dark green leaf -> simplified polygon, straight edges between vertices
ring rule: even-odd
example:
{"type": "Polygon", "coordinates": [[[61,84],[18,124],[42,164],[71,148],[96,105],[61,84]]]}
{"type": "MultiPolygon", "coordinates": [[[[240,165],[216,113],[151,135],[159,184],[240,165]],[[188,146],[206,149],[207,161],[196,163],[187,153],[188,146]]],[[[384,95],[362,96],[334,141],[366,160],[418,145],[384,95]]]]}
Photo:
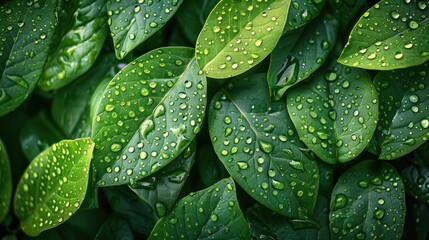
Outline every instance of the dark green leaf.
{"type": "Polygon", "coordinates": [[[56,1],[52,0],[28,1],[25,5],[22,1],[16,0],[12,0],[0,5],[0,73],[2,74],[0,80],[0,116],[4,115],[17,107],[28,97],[35,87],[42,74],[45,61],[48,55],[49,49],[57,24],[55,5],[56,1]]]}
{"type": "Polygon", "coordinates": [[[338,61],[346,65],[368,69],[387,70],[419,65],[423,63],[429,59],[429,52],[427,47],[429,43],[429,16],[426,7],[429,2],[425,0],[410,0],[396,1],[388,0],[386,1],[381,1],[365,12],[353,28],[348,41],[338,61]]]}
{"type": "Polygon", "coordinates": [[[332,15],[325,13],[314,21],[308,24],[303,30],[299,30],[282,36],[279,42],[274,49],[271,55],[270,62],[270,66],[268,72],[268,82],[270,90],[270,95],[272,99],[279,100],[288,88],[307,78],[324,63],[335,44],[338,30],[338,21],[332,15]]]}
{"type": "MultiPolygon", "coordinates": [[[[416,240],[427,240],[429,237],[429,230],[427,227],[429,223],[429,207],[427,204],[421,203],[417,203],[412,205],[410,222],[409,224],[414,231],[413,231],[416,235],[416,240]]],[[[406,236],[410,235],[409,231],[408,233],[407,231],[406,236]]]]}
{"type": "Polygon", "coordinates": [[[276,0],[255,2],[249,1],[221,0],[216,6],[210,14],[197,40],[196,47],[196,58],[201,69],[206,73],[208,77],[217,78],[224,78],[238,75],[248,70],[263,60],[274,48],[281,36],[285,24],[290,2],[290,0],[276,0]],[[235,9],[235,11],[225,11],[228,9],[235,9]]]}
{"type": "Polygon", "coordinates": [[[400,239],[402,235],[403,227],[405,219],[405,198],[404,187],[400,176],[390,164],[383,162],[368,160],[355,165],[342,174],[334,188],[331,199],[330,211],[330,223],[332,239],[400,239]]]}
{"type": "Polygon", "coordinates": [[[356,15],[365,10],[364,8],[366,7],[368,1],[358,0],[328,0],[327,3],[331,10],[333,15],[338,19],[342,20],[340,22],[339,20],[340,28],[340,32],[348,34],[350,24],[354,24],[353,20],[356,16],[356,15]]]}
{"type": "Polygon", "coordinates": [[[200,130],[205,115],[206,105],[206,79],[204,75],[200,75],[196,62],[193,58],[193,49],[180,47],[170,47],[151,51],[132,62],[124,68],[114,77],[105,90],[94,116],[92,132],[96,147],[93,163],[97,172],[97,178],[101,186],[125,184],[131,183],[156,172],[173,160],[182,152],[200,130]]]}
{"type": "Polygon", "coordinates": [[[56,45],[51,51],[52,52],[48,57],[43,75],[38,84],[41,89],[46,91],[58,89],[68,84],[88,71],[95,61],[103,45],[108,32],[106,8],[106,0],[80,0],[76,12],[74,12],[71,23],[66,26],[67,30],[56,45]]]}
{"type": "Polygon", "coordinates": [[[9,210],[11,198],[12,196],[12,179],[10,165],[8,155],[5,147],[3,143],[0,138],[0,194],[0,224],[6,216],[9,210]]]}
{"type": "Polygon", "coordinates": [[[287,15],[287,20],[284,32],[289,32],[302,26],[308,23],[316,17],[322,10],[325,4],[326,0],[295,0],[291,2],[288,14],[287,15]]]}
{"type": "Polygon", "coordinates": [[[134,238],[131,228],[127,221],[122,218],[118,215],[114,214],[109,217],[100,229],[95,238],[95,240],[133,240],[134,238]]]}
{"type": "Polygon", "coordinates": [[[414,165],[409,166],[402,171],[402,175],[406,191],[411,195],[424,203],[429,204],[429,168],[422,164],[414,165]]]}
{"type": "Polygon", "coordinates": [[[352,160],[364,150],[371,138],[375,130],[378,117],[378,99],[377,92],[372,82],[368,73],[364,70],[351,68],[332,62],[331,63],[312,77],[311,82],[298,85],[288,91],[287,99],[288,111],[301,139],[307,146],[311,150],[320,158],[327,163],[333,164],[337,162],[346,162],[352,160]]]}
{"type": "Polygon", "coordinates": [[[417,148],[429,139],[429,89],[428,84],[429,78],[428,69],[429,63],[417,67],[399,70],[380,72],[375,77],[374,82],[380,95],[380,108],[381,112],[377,135],[379,144],[381,151],[379,158],[388,160],[400,157],[408,153],[417,148]]]}
{"type": "Polygon", "coordinates": [[[20,221],[20,227],[27,235],[34,236],[38,235],[43,231],[57,226],[72,216],[79,208],[84,198],[88,182],[88,174],[94,143],[88,138],[84,139],[64,140],[53,145],[38,155],[30,164],[22,176],[17,186],[14,201],[14,207],[15,213],[20,221]]]}
{"type": "Polygon", "coordinates": [[[219,160],[215,152],[211,143],[198,146],[198,153],[196,163],[198,170],[200,179],[203,186],[206,187],[210,186],[221,180],[221,179],[229,177],[229,174],[223,165],[219,160]]]}
{"type": "Polygon", "coordinates": [[[228,82],[225,88],[215,95],[211,101],[209,119],[210,136],[216,153],[231,175],[251,196],[270,209],[283,215],[294,218],[303,218],[311,216],[316,201],[319,179],[317,165],[313,158],[303,150],[304,145],[300,143],[292,123],[288,116],[285,104],[281,102],[271,102],[266,84],[266,74],[257,74],[244,79],[237,77],[228,82]]]}
{"type": "Polygon", "coordinates": [[[162,1],[146,0],[133,1],[119,0],[107,0],[108,18],[108,23],[115,48],[115,52],[118,59],[124,58],[127,54],[166,24],[166,23],[175,13],[182,2],[182,0],[166,0],[162,1]]]}
{"type": "Polygon", "coordinates": [[[185,237],[190,240],[197,239],[250,239],[247,224],[238,204],[235,189],[235,185],[232,179],[223,179],[211,187],[189,195],[178,201],[178,202],[171,212],[157,222],[149,238],[150,239],[179,239],[185,237]]]}
{"type": "Polygon", "coordinates": [[[143,200],[146,202],[155,210],[159,217],[162,217],[166,212],[172,208],[187,178],[195,160],[195,151],[196,145],[194,141],[174,160],[161,170],[150,176],[139,180],[130,185],[131,189],[143,200]]]}

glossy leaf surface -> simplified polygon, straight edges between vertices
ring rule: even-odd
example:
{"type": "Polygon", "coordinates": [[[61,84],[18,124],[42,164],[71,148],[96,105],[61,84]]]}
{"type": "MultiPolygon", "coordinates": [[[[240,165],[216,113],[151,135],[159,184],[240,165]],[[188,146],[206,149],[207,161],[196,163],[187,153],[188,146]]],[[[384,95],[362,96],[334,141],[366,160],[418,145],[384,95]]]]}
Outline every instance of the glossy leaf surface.
{"type": "Polygon", "coordinates": [[[186,147],[200,130],[205,113],[206,105],[206,79],[204,75],[200,75],[196,62],[193,58],[193,49],[180,47],[171,47],[151,51],[135,60],[125,67],[114,77],[106,88],[95,112],[92,129],[93,138],[96,144],[93,163],[97,172],[97,178],[100,186],[126,184],[131,183],[156,172],[176,158],[186,147]]]}
{"type": "Polygon", "coordinates": [[[287,99],[288,111],[301,139],[319,158],[328,163],[333,164],[337,162],[346,162],[351,160],[357,156],[364,150],[371,138],[375,130],[378,116],[378,99],[377,92],[367,72],[363,70],[343,66],[332,61],[323,71],[319,71],[312,79],[311,82],[298,85],[288,91],[287,99]]]}
{"type": "Polygon", "coordinates": [[[311,21],[316,17],[317,17],[322,10],[325,4],[326,0],[292,0],[290,4],[289,12],[288,12],[286,25],[283,32],[289,32],[293,30],[301,27],[305,25],[311,21]]]}
{"type": "Polygon", "coordinates": [[[254,1],[245,1],[223,0],[217,4],[208,17],[196,43],[196,57],[200,68],[205,72],[208,77],[215,78],[224,78],[238,75],[248,70],[260,62],[270,53],[277,43],[280,38],[285,25],[288,11],[290,4],[290,0],[254,1]]]}
{"type": "Polygon", "coordinates": [[[265,206],[280,214],[295,218],[303,218],[311,216],[316,201],[319,178],[317,166],[312,156],[306,152],[299,140],[292,123],[288,116],[285,104],[281,102],[271,102],[266,84],[266,74],[257,74],[244,79],[239,77],[233,79],[219,92],[214,96],[210,105],[209,123],[210,135],[216,153],[231,175],[246,192],[265,206]]]}
{"type": "Polygon", "coordinates": [[[38,155],[30,164],[23,174],[18,184],[15,195],[14,202],[15,215],[19,218],[21,228],[27,235],[34,236],[38,235],[43,231],[57,226],[65,221],[73,215],[79,208],[84,198],[88,182],[88,175],[94,144],[89,138],[84,139],[66,140],[56,143],[38,155]]]}
{"type": "Polygon", "coordinates": [[[238,204],[237,198],[235,190],[235,185],[232,179],[224,179],[208,188],[191,194],[178,201],[172,211],[158,221],[149,238],[150,239],[180,239],[183,235],[188,239],[250,239],[247,224],[238,204]]]}
{"type": "Polygon", "coordinates": [[[0,192],[0,224],[6,216],[9,210],[11,198],[12,196],[12,179],[10,166],[9,159],[6,149],[3,143],[0,138],[0,187],[1,185],[0,192]]]}

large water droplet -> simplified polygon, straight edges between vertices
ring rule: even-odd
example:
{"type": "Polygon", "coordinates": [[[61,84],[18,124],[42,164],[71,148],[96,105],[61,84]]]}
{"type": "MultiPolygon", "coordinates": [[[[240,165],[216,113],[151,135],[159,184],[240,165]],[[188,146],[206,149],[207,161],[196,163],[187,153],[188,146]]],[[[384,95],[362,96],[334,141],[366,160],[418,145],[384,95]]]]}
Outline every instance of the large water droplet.
{"type": "Polygon", "coordinates": [[[273,150],[273,145],[269,143],[262,140],[257,141],[259,142],[259,145],[262,151],[268,154],[272,152],[273,150]]]}
{"type": "Polygon", "coordinates": [[[348,199],[346,195],[339,193],[341,194],[337,194],[335,197],[334,207],[334,211],[342,208],[346,206],[348,202],[348,199]]]}

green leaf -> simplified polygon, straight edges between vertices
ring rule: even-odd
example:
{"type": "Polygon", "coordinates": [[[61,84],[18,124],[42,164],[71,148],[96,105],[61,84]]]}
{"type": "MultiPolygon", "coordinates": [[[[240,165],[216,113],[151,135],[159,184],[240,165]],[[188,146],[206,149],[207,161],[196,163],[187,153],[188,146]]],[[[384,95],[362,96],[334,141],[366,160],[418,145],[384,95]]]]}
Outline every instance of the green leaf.
{"type": "Polygon", "coordinates": [[[338,61],[345,65],[369,69],[387,70],[419,65],[423,63],[429,59],[429,52],[427,48],[429,41],[429,18],[426,7],[427,3],[424,1],[411,0],[403,1],[381,1],[364,13],[354,27],[349,37],[349,40],[344,49],[338,61]]]}
{"type": "Polygon", "coordinates": [[[288,111],[301,139],[307,146],[311,150],[322,160],[328,163],[333,164],[337,162],[346,162],[351,160],[358,156],[365,148],[370,140],[375,130],[378,117],[378,99],[377,92],[372,82],[368,73],[364,70],[352,68],[335,63],[331,60],[330,64],[324,67],[323,71],[320,71],[311,78],[311,82],[298,85],[288,91],[287,99],[288,111]]]}
{"type": "Polygon", "coordinates": [[[134,237],[130,226],[127,221],[118,215],[114,214],[113,213],[106,221],[100,229],[95,238],[95,240],[130,240],[134,239],[134,237]]]}
{"type": "Polygon", "coordinates": [[[18,107],[30,94],[35,87],[42,74],[45,61],[48,55],[50,45],[57,25],[57,21],[54,1],[49,0],[31,1],[25,4],[18,0],[4,2],[0,7],[0,38],[2,42],[0,45],[0,116],[4,115],[18,107]]]}
{"type": "Polygon", "coordinates": [[[349,33],[349,31],[352,26],[348,26],[351,24],[354,24],[354,19],[356,15],[364,11],[368,8],[367,5],[367,1],[353,0],[327,0],[327,4],[332,12],[332,13],[337,19],[341,19],[340,23],[339,21],[340,27],[340,33],[350,34],[349,33]]]}
{"type": "Polygon", "coordinates": [[[0,192],[0,224],[6,216],[9,210],[11,197],[12,197],[12,178],[10,165],[8,155],[5,147],[3,143],[0,138],[0,187],[1,185],[0,192]]]}
{"type": "Polygon", "coordinates": [[[411,165],[402,170],[401,174],[403,179],[406,191],[412,196],[424,203],[429,204],[429,168],[423,164],[414,164],[416,165],[411,165]]]}
{"type": "Polygon", "coordinates": [[[151,51],[132,62],[124,68],[114,77],[105,90],[94,116],[92,132],[96,147],[93,164],[98,173],[99,185],[103,186],[125,184],[131,183],[156,172],[173,160],[182,152],[200,130],[205,113],[206,105],[206,79],[204,75],[200,75],[196,62],[193,58],[193,49],[181,47],[170,47],[151,51]]]}
{"type": "Polygon", "coordinates": [[[172,211],[158,221],[148,239],[177,239],[185,237],[190,240],[195,239],[250,239],[247,224],[238,204],[237,198],[235,190],[235,185],[232,179],[223,179],[211,187],[189,195],[178,201],[172,211]]]}
{"type": "Polygon", "coordinates": [[[317,17],[322,10],[325,4],[326,0],[296,0],[291,2],[289,10],[287,17],[287,21],[283,32],[290,32],[295,29],[299,28],[305,25],[311,21],[316,17],[317,17]]]}
{"type": "Polygon", "coordinates": [[[195,160],[195,151],[196,145],[194,141],[173,161],[161,170],[150,176],[139,180],[130,185],[131,189],[143,200],[149,204],[156,212],[159,217],[162,217],[166,212],[172,208],[187,178],[195,160]]]}
{"type": "Polygon", "coordinates": [[[270,62],[270,66],[267,74],[270,91],[270,95],[272,99],[279,100],[290,87],[307,78],[324,63],[335,44],[338,30],[338,21],[331,14],[325,13],[314,21],[310,23],[304,28],[282,36],[279,42],[274,49],[271,55],[270,62]]]}
{"type": "Polygon", "coordinates": [[[65,86],[88,71],[95,61],[103,45],[108,32],[106,8],[106,0],[80,0],[76,12],[74,12],[71,23],[67,26],[67,31],[60,39],[56,47],[52,49],[46,64],[43,75],[38,84],[41,89],[45,91],[58,89],[65,86]]]}
{"type": "Polygon", "coordinates": [[[263,60],[274,48],[281,36],[285,24],[290,2],[290,0],[282,0],[262,1],[258,2],[248,1],[222,0],[216,6],[210,14],[197,40],[196,47],[196,58],[201,69],[211,78],[223,78],[235,76],[244,72],[251,68],[263,60]],[[228,11],[228,9],[235,9],[235,11],[228,11]]]}
{"type": "Polygon", "coordinates": [[[173,0],[155,1],[151,0],[143,1],[107,0],[108,19],[108,23],[115,48],[115,52],[118,59],[124,58],[127,54],[166,24],[166,23],[175,13],[182,2],[182,0],[173,0]]]}
{"type": "Polygon", "coordinates": [[[429,108],[428,63],[417,67],[400,70],[380,72],[375,77],[374,82],[380,94],[380,106],[381,112],[377,135],[378,140],[381,150],[379,158],[388,160],[397,158],[405,155],[417,148],[429,139],[429,119],[428,112],[429,108]]]}
{"type": "Polygon", "coordinates": [[[330,212],[330,219],[332,239],[401,239],[403,227],[405,220],[405,198],[404,187],[400,176],[390,164],[383,162],[368,160],[355,165],[342,174],[334,188],[331,199],[330,212]]]}
{"type": "Polygon", "coordinates": [[[79,208],[84,198],[88,182],[88,174],[94,143],[88,138],[84,139],[64,140],[53,145],[38,155],[30,164],[23,174],[17,186],[14,201],[14,207],[15,213],[20,221],[21,228],[27,235],[34,236],[38,235],[43,231],[57,226],[65,221],[73,215],[79,208]]]}
{"type": "Polygon", "coordinates": [[[230,176],[226,169],[220,161],[215,152],[211,143],[206,143],[206,144],[198,146],[198,152],[197,156],[196,165],[198,169],[199,175],[199,179],[201,182],[202,186],[207,187],[212,185],[224,178],[226,178],[230,176]]]}
{"type": "Polygon", "coordinates": [[[226,83],[226,87],[216,94],[211,101],[208,126],[210,131],[210,135],[216,153],[231,175],[246,192],[265,206],[278,213],[293,218],[303,218],[311,216],[316,201],[319,179],[317,166],[312,156],[304,149],[304,145],[300,143],[292,123],[288,116],[285,104],[281,102],[271,102],[266,84],[266,74],[257,74],[246,78],[237,77],[226,83]]]}

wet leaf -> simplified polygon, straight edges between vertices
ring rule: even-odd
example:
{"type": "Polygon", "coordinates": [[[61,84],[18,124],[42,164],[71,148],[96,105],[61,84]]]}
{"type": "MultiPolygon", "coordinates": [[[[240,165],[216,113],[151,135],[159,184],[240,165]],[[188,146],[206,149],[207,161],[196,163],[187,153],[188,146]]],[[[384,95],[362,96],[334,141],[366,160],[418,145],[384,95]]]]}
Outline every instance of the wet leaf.
{"type": "Polygon", "coordinates": [[[94,143],[88,138],[84,139],[64,140],[53,145],[38,155],[30,164],[23,174],[17,186],[14,201],[14,207],[15,213],[19,220],[21,228],[27,235],[34,236],[38,235],[43,231],[57,226],[65,221],[73,215],[79,208],[84,198],[88,182],[88,174],[94,143]]]}
{"type": "Polygon", "coordinates": [[[302,29],[282,36],[279,42],[274,49],[271,55],[270,62],[270,66],[268,72],[268,82],[270,90],[270,95],[272,99],[279,100],[290,87],[307,78],[324,63],[335,44],[338,30],[338,22],[331,14],[325,13],[314,21],[310,23],[302,29]]]}
{"type": "Polygon", "coordinates": [[[293,218],[303,218],[311,216],[316,201],[319,179],[317,166],[312,156],[305,151],[288,116],[285,104],[281,102],[271,102],[266,84],[266,74],[257,74],[246,78],[237,77],[228,82],[224,88],[214,96],[210,104],[209,125],[210,135],[216,153],[230,174],[247,193],[265,206],[278,213],[293,218]]]}
{"type": "Polygon", "coordinates": [[[195,160],[195,151],[196,145],[194,141],[175,159],[165,167],[151,176],[139,180],[128,186],[140,197],[140,198],[146,202],[155,210],[159,217],[161,217],[172,208],[187,178],[195,160]]]}
{"type": "Polygon", "coordinates": [[[206,103],[206,79],[204,75],[200,75],[196,62],[193,58],[194,52],[192,48],[176,47],[170,47],[151,51],[135,60],[125,67],[113,78],[104,92],[100,102],[95,112],[92,129],[93,138],[96,144],[93,163],[97,172],[97,177],[100,186],[116,185],[132,183],[156,172],[176,158],[186,147],[200,130],[205,113],[206,103]]]}
{"type": "Polygon", "coordinates": [[[405,198],[404,187],[400,176],[392,166],[385,162],[380,162],[369,160],[355,165],[342,174],[334,188],[331,199],[330,212],[330,223],[332,239],[401,239],[403,228],[405,220],[405,198]]]}
{"type": "Polygon", "coordinates": [[[115,52],[118,59],[122,59],[130,52],[166,24],[166,23],[175,13],[182,2],[182,0],[168,0],[158,1],[151,0],[143,1],[107,0],[108,19],[108,23],[115,48],[115,52]]]}
{"type": "Polygon", "coordinates": [[[415,165],[411,165],[402,170],[402,175],[406,191],[412,196],[424,203],[429,204],[429,168],[422,164],[417,164],[415,165]]]}
{"type": "Polygon", "coordinates": [[[45,61],[48,55],[49,49],[57,24],[55,5],[54,1],[48,0],[33,1],[28,1],[28,4],[22,4],[22,2],[17,0],[12,0],[0,5],[0,73],[2,74],[0,80],[0,116],[4,115],[18,107],[30,94],[35,87],[42,74],[45,61]]]}
{"type": "Polygon", "coordinates": [[[305,25],[311,21],[316,17],[317,17],[322,10],[325,4],[326,0],[292,0],[290,4],[289,12],[288,12],[286,25],[283,32],[289,32],[293,30],[301,27],[305,25]]]}
{"type": "Polygon", "coordinates": [[[420,66],[412,68],[392,71],[380,72],[375,77],[374,82],[380,95],[380,119],[377,134],[377,136],[381,151],[379,158],[388,160],[400,157],[408,153],[417,148],[429,139],[429,118],[428,114],[429,106],[429,90],[428,83],[429,79],[428,70],[428,62],[420,66]]]}
{"type": "Polygon", "coordinates": [[[43,75],[38,84],[41,89],[46,91],[58,89],[65,86],[85,73],[94,64],[99,53],[103,45],[108,32],[106,8],[106,0],[80,0],[78,4],[77,9],[72,16],[70,24],[66,26],[67,30],[53,49],[51,49],[51,53],[48,57],[43,75]]]}
{"type": "Polygon", "coordinates": [[[354,24],[353,20],[359,14],[367,9],[367,1],[357,0],[327,0],[327,4],[330,8],[333,14],[336,18],[342,20],[338,22],[340,26],[339,28],[341,33],[349,34],[349,29],[354,26],[350,26],[350,24],[354,24]]]}
{"type": "Polygon", "coordinates": [[[349,37],[349,40],[344,49],[338,61],[345,65],[369,69],[387,70],[407,67],[419,65],[429,59],[429,52],[427,48],[429,41],[429,18],[426,7],[429,2],[421,0],[411,0],[393,1],[389,0],[387,1],[381,1],[364,13],[354,27],[349,37]]]}
{"type": "Polygon", "coordinates": [[[133,240],[134,238],[131,228],[126,220],[120,217],[119,215],[113,214],[106,221],[100,229],[95,238],[95,240],[133,240]]]}
{"type": "Polygon", "coordinates": [[[9,210],[11,198],[12,196],[12,178],[10,165],[8,155],[5,147],[3,143],[0,138],[0,195],[0,224],[6,216],[9,210]]]}
{"type": "Polygon", "coordinates": [[[196,47],[196,56],[198,64],[208,77],[215,78],[224,78],[238,75],[248,70],[263,60],[274,48],[281,36],[285,24],[290,2],[290,0],[282,0],[262,1],[258,2],[246,1],[222,0],[216,6],[209,15],[197,40],[196,47]],[[228,11],[228,9],[234,9],[234,11],[228,11]]]}
{"type": "Polygon", "coordinates": [[[247,224],[238,204],[237,198],[235,190],[235,185],[232,179],[224,179],[208,188],[191,194],[178,201],[172,211],[158,221],[148,239],[178,239],[185,235],[188,240],[197,239],[250,239],[247,224]]]}
{"type": "Polygon", "coordinates": [[[328,163],[333,164],[337,162],[346,162],[351,160],[358,156],[365,148],[370,140],[375,130],[378,116],[378,99],[377,92],[371,80],[369,75],[366,71],[341,65],[331,61],[322,71],[320,71],[311,78],[311,82],[298,85],[288,91],[287,99],[288,111],[301,139],[307,146],[311,150],[322,160],[328,163]]]}

